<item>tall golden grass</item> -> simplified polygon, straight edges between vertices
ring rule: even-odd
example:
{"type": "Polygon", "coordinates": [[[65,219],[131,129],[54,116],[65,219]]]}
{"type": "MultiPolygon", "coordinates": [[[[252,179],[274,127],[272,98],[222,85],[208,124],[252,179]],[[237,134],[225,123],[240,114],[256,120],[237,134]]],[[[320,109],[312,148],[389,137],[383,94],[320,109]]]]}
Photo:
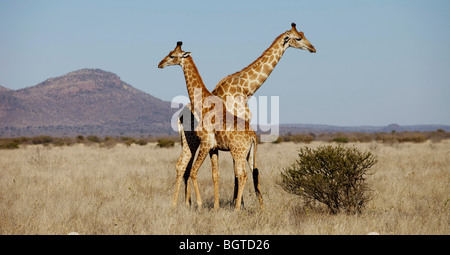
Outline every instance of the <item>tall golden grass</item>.
{"type": "Polygon", "coordinates": [[[22,145],[18,150],[0,150],[0,234],[67,234],[74,231],[83,234],[366,234],[373,231],[382,234],[450,234],[450,140],[444,140],[438,143],[427,142],[421,143],[350,143],[345,146],[354,146],[365,151],[369,150],[378,157],[378,162],[372,169],[368,181],[373,191],[373,198],[367,205],[362,214],[351,215],[345,214],[330,215],[320,207],[308,207],[297,197],[284,192],[277,184],[280,179],[279,171],[295,162],[300,146],[316,147],[325,143],[315,141],[307,145],[290,143],[260,144],[257,152],[265,210],[261,212],[250,181],[247,182],[244,194],[245,209],[235,213],[231,206],[234,182],[231,156],[225,152],[220,152],[220,194],[221,210],[213,210],[213,187],[209,160],[205,160],[198,177],[205,208],[201,211],[186,208],[181,201],[175,211],[170,209],[170,203],[175,181],[175,165],[180,153],[178,144],[172,148],[158,148],[154,142],[143,146],[118,144],[112,147],[79,144],[59,147],[36,145],[22,145]]]}

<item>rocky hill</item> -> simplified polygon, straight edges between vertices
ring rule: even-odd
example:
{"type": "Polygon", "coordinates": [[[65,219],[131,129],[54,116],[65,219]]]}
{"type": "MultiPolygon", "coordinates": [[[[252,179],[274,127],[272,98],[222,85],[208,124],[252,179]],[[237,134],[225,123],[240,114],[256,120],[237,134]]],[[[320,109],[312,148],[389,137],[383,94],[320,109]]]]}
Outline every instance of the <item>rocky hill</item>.
{"type": "Polygon", "coordinates": [[[61,136],[65,135],[70,136],[81,134],[112,135],[168,135],[174,133],[170,126],[170,120],[175,109],[170,109],[170,103],[159,99],[134,88],[121,80],[118,75],[98,69],[83,69],[58,77],[48,79],[38,85],[18,90],[12,90],[2,87],[0,89],[0,136],[28,136],[46,134],[61,136]]]}

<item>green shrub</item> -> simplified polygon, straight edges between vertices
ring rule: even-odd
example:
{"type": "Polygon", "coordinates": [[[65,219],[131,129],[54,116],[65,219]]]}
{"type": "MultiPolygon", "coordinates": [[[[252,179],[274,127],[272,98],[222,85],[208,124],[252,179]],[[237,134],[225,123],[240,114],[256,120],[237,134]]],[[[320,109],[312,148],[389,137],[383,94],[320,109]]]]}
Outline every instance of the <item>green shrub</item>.
{"type": "Polygon", "coordinates": [[[120,141],[127,142],[125,141],[135,140],[135,139],[131,137],[127,137],[123,136],[119,138],[122,140],[120,141]]]}
{"type": "Polygon", "coordinates": [[[85,139],[83,135],[78,135],[76,138],[76,142],[79,143],[83,142],[85,139]]]}
{"type": "Polygon", "coordinates": [[[365,181],[367,172],[377,161],[376,157],[369,152],[361,152],[355,148],[347,148],[343,146],[329,146],[320,146],[315,150],[306,147],[299,150],[299,157],[293,165],[284,169],[281,174],[281,180],[280,185],[285,191],[299,196],[303,198],[307,204],[317,201],[326,205],[331,213],[335,214],[343,210],[349,213],[360,213],[366,203],[370,198],[369,193],[369,189],[365,181]]]}
{"type": "Polygon", "coordinates": [[[411,133],[405,132],[404,134],[398,135],[400,136],[396,139],[400,142],[407,142],[420,143],[424,142],[429,139],[428,138],[426,135],[419,133],[411,133]]]}
{"type": "Polygon", "coordinates": [[[298,134],[300,135],[296,135],[293,137],[293,141],[296,143],[308,143],[308,144],[312,142],[314,140],[314,136],[313,136],[309,134],[298,134]]]}
{"type": "Polygon", "coordinates": [[[54,139],[50,136],[38,136],[31,138],[32,145],[33,144],[42,144],[46,145],[50,144],[53,140],[54,139]]]}
{"type": "Polygon", "coordinates": [[[342,143],[347,143],[349,142],[349,138],[345,137],[337,137],[333,139],[333,142],[342,143]]]}
{"type": "Polygon", "coordinates": [[[288,133],[287,135],[282,136],[279,140],[279,141],[277,139],[277,142],[287,142],[302,143],[310,143],[314,140],[314,136],[310,134],[292,134],[288,133]]]}
{"type": "Polygon", "coordinates": [[[137,140],[135,143],[139,145],[143,146],[147,144],[147,141],[143,139],[139,139],[141,140],[137,140]]]}
{"type": "Polygon", "coordinates": [[[56,146],[62,146],[66,145],[65,139],[63,138],[54,138],[52,142],[53,145],[56,146]]]}
{"type": "Polygon", "coordinates": [[[30,140],[30,138],[22,136],[23,137],[16,138],[19,142],[19,144],[27,144],[30,140]]]}
{"type": "Polygon", "coordinates": [[[19,147],[19,140],[17,139],[3,139],[1,140],[0,141],[0,149],[18,149],[19,147]]]}
{"type": "Polygon", "coordinates": [[[175,143],[173,140],[165,139],[159,139],[157,142],[157,146],[161,148],[164,148],[173,147],[175,143]]]}
{"type": "Polygon", "coordinates": [[[88,136],[86,139],[91,142],[96,143],[100,143],[101,141],[99,137],[91,135],[92,136],[88,136]]]}

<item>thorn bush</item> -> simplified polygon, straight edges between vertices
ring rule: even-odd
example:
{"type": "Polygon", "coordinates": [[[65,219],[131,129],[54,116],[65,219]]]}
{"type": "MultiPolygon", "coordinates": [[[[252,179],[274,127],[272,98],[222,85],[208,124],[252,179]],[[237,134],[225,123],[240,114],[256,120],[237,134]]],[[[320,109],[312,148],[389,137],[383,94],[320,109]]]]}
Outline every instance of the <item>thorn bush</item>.
{"type": "Polygon", "coordinates": [[[366,182],[365,183],[367,172],[377,161],[376,157],[370,152],[361,152],[354,147],[349,148],[342,145],[336,146],[321,146],[314,150],[307,147],[301,148],[299,152],[299,157],[294,164],[284,169],[281,173],[281,179],[280,186],[287,192],[300,196],[309,204],[315,200],[326,205],[331,213],[335,214],[344,211],[348,213],[360,213],[364,206],[370,198],[370,191],[366,182]]]}

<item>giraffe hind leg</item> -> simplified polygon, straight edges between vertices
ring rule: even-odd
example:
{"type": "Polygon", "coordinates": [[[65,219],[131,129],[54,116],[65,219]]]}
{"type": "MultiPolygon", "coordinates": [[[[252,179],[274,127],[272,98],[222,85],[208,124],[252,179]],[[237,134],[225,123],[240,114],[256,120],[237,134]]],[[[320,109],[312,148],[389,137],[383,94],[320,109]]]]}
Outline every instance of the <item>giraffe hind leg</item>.
{"type": "Polygon", "coordinates": [[[259,169],[257,168],[256,161],[256,143],[257,142],[253,143],[249,152],[247,156],[247,161],[250,168],[251,169],[253,169],[252,173],[254,186],[256,195],[257,196],[259,200],[260,208],[263,209],[263,200],[261,192],[259,183],[260,183],[259,173],[259,169]]]}
{"type": "Polygon", "coordinates": [[[259,200],[260,208],[262,209],[264,208],[263,203],[263,198],[260,190],[259,179],[259,172],[258,168],[254,168],[253,171],[253,182],[255,190],[255,192],[259,200]]]}
{"type": "MultiPolygon", "coordinates": [[[[236,205],[237,201],[239,185],[239,181],[237,176],[235,176],[235,185],[234,189],[233,204],[236,205]]],[[[245,208],[245,204],[243,196],[241,199],[241,203],[240,203],[243,208],[245,208]]]]}
{"type": "Polygon", "coordinates": [[[191,202],[190,199],[190,191],[189,178],[195,153],[199,145],[198,138],[196,137],[194,132],[189,131],[185,131],[183,125],[183,119],[182,117],[178,119],[178,130],[180,135],[181,141],[182,152],[176,165],[177,175],[175,187],[175,190],[172,201],[172,207],[176,207],[180,187],[182,178],[184,178],[185,188],[185,203],[189,206],[191,202]]]}
{"type": "Polygon", "coordinates": [[[190,206],[191,204],[191,192],[189,179],[192,166],[194,159],[194,158],[192,155],[191,157],[185,171],[183,176],[185,185],[185,202],[186,206],[190,206]]]}
{"type": "Polygon", "coordinates": [[[185,202],[187,206],[191,206],[191,193],[190,184],[189,180],[191,171],[195,157],[197,151],[200,145],[200,140],[196,134],[192,131],[185,131],[185,136],[190,139],[186,139],[186,142],[189,147],[190,155],[189,163],[188,163],[184,177],[185,183],[185,202]]]}
{"type": "Polygon", "coordinates": [[[192,168],[190,175],[191,181],[192,179],[194,189],[196,196],[198,208],[198,210],[202,210],[202,201],[201,196],[199,190],[197,179],[197,173],[200,167],[201,166],[210,150],[205,146],[202,144],[199,149],[199,153],[192,168]]]}

